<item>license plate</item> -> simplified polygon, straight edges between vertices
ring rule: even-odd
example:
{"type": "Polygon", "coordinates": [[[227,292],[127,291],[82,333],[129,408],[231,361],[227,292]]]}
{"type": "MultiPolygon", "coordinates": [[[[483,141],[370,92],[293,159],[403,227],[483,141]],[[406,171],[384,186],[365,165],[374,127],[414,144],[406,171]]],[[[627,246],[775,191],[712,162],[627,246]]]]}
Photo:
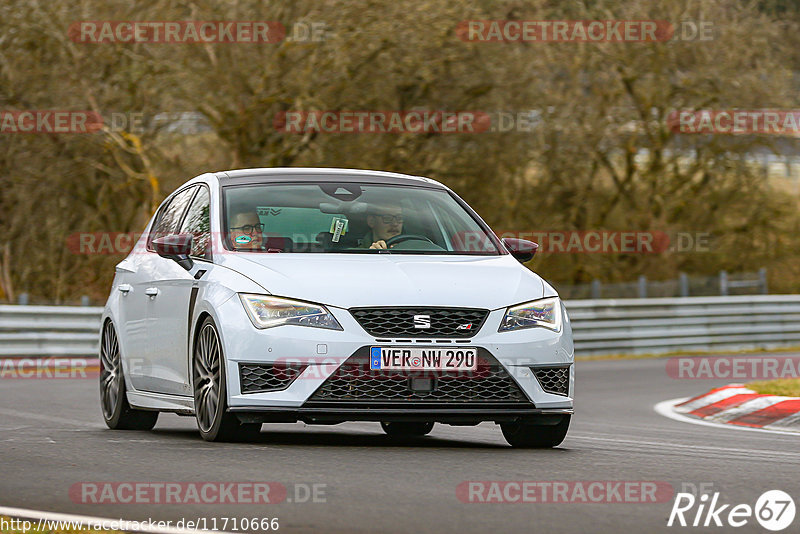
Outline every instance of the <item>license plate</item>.
{"type": "Polygon", "coordinates": [[[477,350],[473,348],[402,348],[370,347],[370,369],[375,370],[475,370],[477,366],[477,350]]]}

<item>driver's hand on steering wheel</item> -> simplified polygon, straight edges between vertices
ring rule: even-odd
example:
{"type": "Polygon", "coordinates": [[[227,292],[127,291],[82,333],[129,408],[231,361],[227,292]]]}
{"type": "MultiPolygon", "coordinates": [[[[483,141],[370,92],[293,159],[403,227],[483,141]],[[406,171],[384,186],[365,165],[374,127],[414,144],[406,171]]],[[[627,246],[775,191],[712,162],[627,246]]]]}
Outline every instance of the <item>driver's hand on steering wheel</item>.
{"type": "Polygon", "coordinates": [[[383,240],[379,240],[375,242],[368,248],[373,249],[387,249],[387,246],[385,241],[383,240]]]}

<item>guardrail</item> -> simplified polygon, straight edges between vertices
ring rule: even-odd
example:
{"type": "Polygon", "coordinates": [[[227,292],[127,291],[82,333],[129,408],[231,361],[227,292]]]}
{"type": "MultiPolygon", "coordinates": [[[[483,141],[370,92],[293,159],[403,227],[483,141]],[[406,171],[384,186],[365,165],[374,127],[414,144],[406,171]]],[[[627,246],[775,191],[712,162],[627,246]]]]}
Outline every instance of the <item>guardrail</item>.
{"type": "Polygon", "coordinates": [[[718,350],[769,349],[800,344],[800,295],[749,295],[745,296],[638,299],[577,300],[565,302],[573,326],[576,355],[639,353],[657,353],[675,351],[707,351],[718,350]]]}
{"type": "Polygon", "coordinates": [[[100,320],[102,307],[41,306],[1,305],[0,310],[0,357],[36,357],[59,356],[97,357],[99,341],[100,320]]]}
{"type": "Polygon", "coordinates": [[[648,279],[642,274],[636,282],[603,283],[597,278],[590,283],[576,284],[558,284],[559,295],[566,300],[592,299],[597,300],[605,299],[646,298],[665,298],[697,296],[716,296],[769,294],[767,268],[762,268],[754,273],[729,273],[721,269],[715,276],[690,275],[680,272],[677,278],[657,281],[648,279]]]}
{"type": "MultiPolygon", "coordinates": [[[[740,350],[762,348],[769,349],[800,344],[800,295],[746,295],[748,296],[632,299],[574,300],[565,302],[572,324],[577,355],[636,353],[658,353],[676,351],[740,350]]],[[[0,309],[0,357],[38,357],[57,356],[96,357],[102,307],[31,306],[3,305],[0,309]]]]}

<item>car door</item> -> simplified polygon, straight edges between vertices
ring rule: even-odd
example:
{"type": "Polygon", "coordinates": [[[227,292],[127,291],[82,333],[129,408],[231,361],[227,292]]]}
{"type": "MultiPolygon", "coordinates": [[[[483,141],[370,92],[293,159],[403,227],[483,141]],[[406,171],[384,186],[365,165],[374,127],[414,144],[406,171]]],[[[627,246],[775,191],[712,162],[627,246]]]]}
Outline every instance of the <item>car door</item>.
{"type": "Polygon", "coordinates": [[[144,389],[150,369],[146,364],[146,360],[149,343],[148,332],[148,298],[145,291],[151,286],[152,276],[152,254],[149,244],[155,235],[162,235],[174,216],[165,217],[176,197],[172,196],[162,204],[153,220],[146,239],[147,243],[145,247],[135,247],[132,253],[116,266],[116,290],[120,292],[118,321],[121,334],[122,351],[125,375],[136,389],[144,389]]]}
{"type": "Polygon", "coordinates": [[[129,276],[131,288],[130,294],[125,298],[130,304],[129,308],[137,313],[137,325],[125,328],[135,337],[129,361],[128,375],[134,388],[141,391],[162,391],[160,384],[164,381],[163,372],[153,354],[154,314],[156,302],[159,298],[158,281],[164,278],[164,272],[171,272],[172,265],[182,270],[174,261],[162,258],[155,253],[152,247],[153,239],[177,233],[187,208],[197,190],[198,186],[194,185],[175,194],[167,201],[159,212],[148,237],[146,250],[137,255],[135,273],[129,276]]]}
{"type": "Polygon", "coordinates": [[[138,298],[144,287],[142,283],[142,271],[140,267],[140,255],[135,250],[132,254],[117,265],[115,269],[114,291],[118,291],[118,313],[116,318],[120,339],[120,346],[124,375],[133,380],[133,374],[140,371],[141,364],[147,341],[147,314],[146,303],[143,298],[138,298]]]}
{"type": "Polygon", "coordinates": [[[157,380],[153,382],[153,391],[173,395],[192,395],[189,386],[189,324],[191,303],[196,296],[200,282],[194,275],[210,268],[211,253],[210,248],[210,198],[208,186],[200,185],[176,233],[188,233],[194,236],[190,256],[195,264],[189,272],[174,261],[159,257],[162,263],[156,271],[158,275],[152,284],[158,294],[150,302],[150,359],[156,372],[157,380]]]}

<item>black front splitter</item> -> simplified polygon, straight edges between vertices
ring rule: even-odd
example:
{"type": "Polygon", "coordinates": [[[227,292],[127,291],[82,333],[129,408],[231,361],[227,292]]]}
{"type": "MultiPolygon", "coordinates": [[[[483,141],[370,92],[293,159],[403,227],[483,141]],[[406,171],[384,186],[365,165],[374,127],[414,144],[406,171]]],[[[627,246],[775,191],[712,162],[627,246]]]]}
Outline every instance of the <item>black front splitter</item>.
{"type": "Polygon", "coordinates": [[[565,416],[573,414],[573,408],[534,408],[527,404],[523,406],[465,407],[430,406],[402,406],[356,407],[307,405],[297,408],[271,407],[240,407],[229,409],[244,423],[276,423],[280,422],[291,423],[300,421],[310,424],[333,424],[347,421],[430,422],[457,424],[475,424],[485,421],[500,423],[525,421],[529,423],[544,424],[557,424],[565,416]]]}

